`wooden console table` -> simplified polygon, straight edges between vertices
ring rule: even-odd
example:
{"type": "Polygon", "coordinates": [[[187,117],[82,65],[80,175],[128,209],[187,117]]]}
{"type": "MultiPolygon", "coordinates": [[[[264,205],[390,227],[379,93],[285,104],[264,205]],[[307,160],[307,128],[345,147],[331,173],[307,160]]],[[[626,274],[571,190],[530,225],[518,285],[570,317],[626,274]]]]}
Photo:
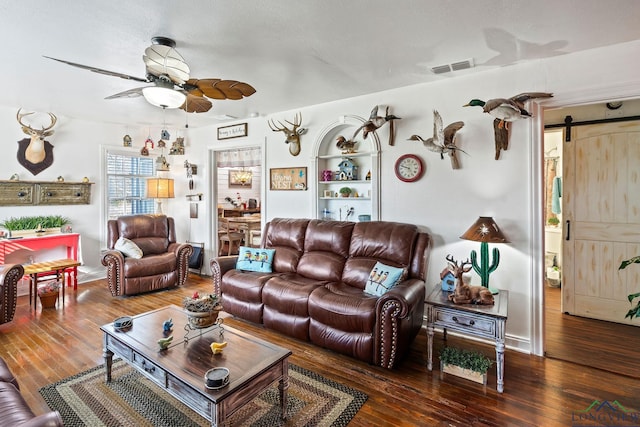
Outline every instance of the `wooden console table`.
{"type": "Polygon", "coordinates": [[[504,366],[505,334],[508,311],[508,291],[500,290],[498,294],[494,296],[495,302],[493,306],[466,304],[455,304],[447,299],[451,292],[444,292],[438,284],[428,295],[425,302],[425,309],[427,316],[427,352],[428,356],[427,365],[428,370],[432,372],[432,358],[434,329],[438,327],[443,329],[445,340],[447,329],[471,336],[495,340],[497,380],[497,391],[502,394],[504,387],[504,366]]]}

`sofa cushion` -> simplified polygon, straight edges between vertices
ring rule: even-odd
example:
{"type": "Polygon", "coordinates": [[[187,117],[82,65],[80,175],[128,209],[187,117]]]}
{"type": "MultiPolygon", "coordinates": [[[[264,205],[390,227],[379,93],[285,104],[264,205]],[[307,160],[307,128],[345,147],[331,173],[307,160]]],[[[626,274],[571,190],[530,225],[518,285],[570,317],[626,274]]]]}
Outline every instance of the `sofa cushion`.
{"type": "Polygon", "coordinates": [[[133,258],[138,259],[142,258],[143,254],[142,250],[132,241],[124,237],[120,237],[116,242],[114,246],[114,249],[119,251],[125,256],[133,258]]]}
{"type": "Polygon", "coordinates": [[[371,272],[366,282],[365,288],[365,292],[376,296],[381,296],[396,285],[402,278],[406,270],[399,268],[390,266],[377,262],[371,272]]]}
{"type": "Polygon", "coordinates": [[[124,274],[126,278],[145,277],[168,273],[176,271],[177,267],[176,265],[177,261],[175,254],[169,252],[162,254],[145,256],[139,259],[129,259],[124,265],[124,274]]]}
{"type": "Polygon", "coordinates": [[[412,260],[415,242],[419,234],[416,225],[391,222],[377,221],[355,223],[351,239],[350,255],[345,264],[342,278],[342,282],[363,290],[368,277],[376,262],[380,262],[393,267],[408,269],[412,260]]]}
{"type": "Polygon", "coordinates": [[[273,258],[275,251],[274,249],[256,248],[252,248],[243,246],[239,246],[239,255],[236,264],[236,269],[247,271],[262,272],[272,272],[272,268],[273,258]]]}
{"type": "Polygon", "coordinates": [[[354,223],[348,222],[311,220],[308,225],[305,239],[304,252],[298,264],[297,273],[306,277],[318,280],[331,281],[340,281],[346,258],[349,252],[349,246],[354,223]]]}
{"type": "Polygon", "coordinates": [[[306,231],[309,221],[308,219],[276,219],[269,222],[265,228],[265,247],[276,250],[273,263],[273,271],[278,272],[295,272],[304,248],[304,240],[306,231]]]}
{"type": "Polygon", "coordinates": [[[365,293],[361,290],[343,283],[332,283],[322,287],[317,288],[309,295],[309,315],[313,320],[325,325],[347,332],[363,332],[372,333],[376,319],[376,305],[378,298],[365,293]]]}

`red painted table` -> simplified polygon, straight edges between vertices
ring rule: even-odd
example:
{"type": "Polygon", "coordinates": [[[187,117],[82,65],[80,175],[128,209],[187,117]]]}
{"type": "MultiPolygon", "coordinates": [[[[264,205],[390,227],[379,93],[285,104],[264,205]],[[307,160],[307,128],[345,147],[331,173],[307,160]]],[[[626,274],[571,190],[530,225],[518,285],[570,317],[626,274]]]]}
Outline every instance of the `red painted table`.
{"type": "MultiPolygon", "coordinates": [[[[16,238],[0,240],[0,264],[5,264],[5,257],[10,254],[18,250],[23,249],[30,251],[37,251],[55,248],[61,246],[66,248],[66,258],[80,261],[79,257],[80,237],[80,233],[58,233],[54,234],[47,234],[31,236],[27,236],[16,238]]],[[[77,289],[77,267],[74,267],[73,282],[74,289],[77,289]]],[[[70,282],[67,286],[71,286],[70,282]]]]}

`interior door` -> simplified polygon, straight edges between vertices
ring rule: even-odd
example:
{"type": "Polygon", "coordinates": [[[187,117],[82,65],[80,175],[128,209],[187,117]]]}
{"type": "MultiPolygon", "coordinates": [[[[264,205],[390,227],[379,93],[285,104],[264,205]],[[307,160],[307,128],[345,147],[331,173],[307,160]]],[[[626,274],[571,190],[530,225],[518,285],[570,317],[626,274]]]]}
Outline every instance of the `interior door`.
{"type": "Polygon", "coordinates": [[[640,254],[640,121],[623,122],[573,127],[571,131],[571,142],[563,144],[563,172],[562,205],[564,225],[563,263],[563,312],[591,318],[636,325],[640,323],[623,318],[631,306],[627,299],[628,294],[640,291],[640,266],[633,265],[624,270],[618,270],[621,261],[640,254]]]}

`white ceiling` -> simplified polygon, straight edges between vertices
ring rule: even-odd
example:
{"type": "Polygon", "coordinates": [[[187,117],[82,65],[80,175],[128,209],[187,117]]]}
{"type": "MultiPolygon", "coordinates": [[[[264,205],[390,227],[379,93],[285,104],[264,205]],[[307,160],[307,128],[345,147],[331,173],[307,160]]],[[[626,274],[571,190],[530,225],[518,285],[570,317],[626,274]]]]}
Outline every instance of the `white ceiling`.
{"type": "Polygon", "coordinates": [[[184,124],[186,113],[176,110],[164,112],[141,98],[104,100],[106,96],[144,85],[137,82],[101,75],[46,59],[44,55],[145,78],[142,55],[154,35],[171,36],[191,69],[191,77],[239,80],[255,86],[257,93],[241,101],[215,101],[209,113],[189,114],[189,127],[221,123],[215,116],[227,114],[243,119],[251,114],[268,115],[279,112],[398,87],[441,80],[496,67],[620,43],[639,39],[640,3],[636,0],[526,0],[288,0],[119,0],[103,1],[69,0],[60,1],[24,0],[0,2],[0,35],[3,40],[0,80],[4,81],[0,105],[54,113],[65,117],[133,125],[155,125],[164,120],[171,125],[184,124]],[[430,67],[473,58],[476,68],[440,75],[432,74],[430,67]]]}

